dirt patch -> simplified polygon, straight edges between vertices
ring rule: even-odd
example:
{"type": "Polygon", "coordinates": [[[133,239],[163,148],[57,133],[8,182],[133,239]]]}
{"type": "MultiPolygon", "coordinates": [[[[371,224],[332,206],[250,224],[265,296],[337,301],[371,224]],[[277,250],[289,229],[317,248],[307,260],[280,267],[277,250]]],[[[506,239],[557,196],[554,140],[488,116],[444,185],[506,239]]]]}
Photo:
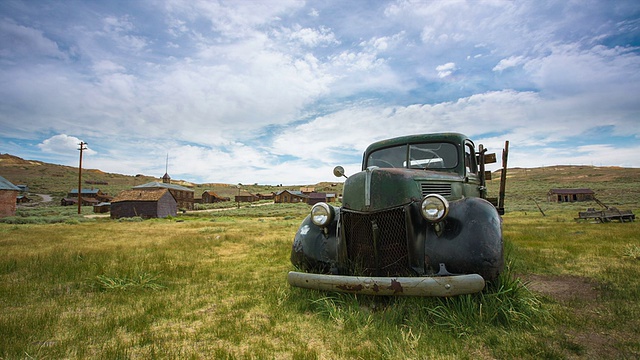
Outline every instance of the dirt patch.
{"type": "Polygon", "coordinates": [[[565,302],[575,300],[596,301],[599,295],[599,284],[592,280],[587,278],[577,276],[563,275],[555,276],[530,274],[519,276],[530,290],[544,295],[561,302],[565,302]]]}
{"type": "MultiPolygon", "coordinates": [[[[600,302],[600,297],[604,291],[601,284],[594,280],[580,276],[562,275],[556,276],[529,274],[518,277],[526,284],[528,289],[558,302],[568,311],[574,312],[588,322],[595,321],[606,314],[600,302]]],[[[620,352],[614,344],[626,341],[623,335],[614,330],[606,332],[592,332],[588,330],[565,330],[561,325],[558,331],[562,336],[562,340],[555,344],[567,359],[611,359],[626,358],[634,355],[620,352]]]]}

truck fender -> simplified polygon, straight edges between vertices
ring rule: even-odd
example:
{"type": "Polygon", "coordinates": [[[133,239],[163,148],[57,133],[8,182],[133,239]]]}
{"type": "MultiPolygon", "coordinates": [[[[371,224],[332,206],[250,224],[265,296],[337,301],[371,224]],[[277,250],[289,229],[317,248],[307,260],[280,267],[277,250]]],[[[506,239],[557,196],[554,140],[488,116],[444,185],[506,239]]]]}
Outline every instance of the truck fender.
{"type": "Polygon", "coordinates": [[[502,221],[495,207],[486,200],[479,198],[466,198],[452,203],[447,217],[444,223],[444,231],[438,235],[433,229],[428,231],[425,244],[425,265],[437,270],[440,263],[445,264],[449,272],[456,273],[478,273],[487,281],[495,280],[503,268],[503,254],[502,221]]]}
{"type": "Polygon", "coordinates": [[[307,271],[326,273],[335,272],[336,253],[338,240],[336,235],[337,221],[336,219],[328,226],[326,230],[312,223],[310,216],[306,216],[295,235],[291,255],[291,261],[295,266],[307,271]]]}

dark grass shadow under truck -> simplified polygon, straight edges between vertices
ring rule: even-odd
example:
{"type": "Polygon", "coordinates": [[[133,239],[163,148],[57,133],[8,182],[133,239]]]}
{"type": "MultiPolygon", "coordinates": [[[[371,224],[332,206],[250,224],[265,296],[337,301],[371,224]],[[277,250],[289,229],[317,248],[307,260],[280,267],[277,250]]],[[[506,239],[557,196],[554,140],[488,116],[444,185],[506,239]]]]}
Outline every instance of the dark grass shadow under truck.
{"type": "Polygon", "coordinates": [[[298,270],[289,272],[288,281],[293,286],[312,289],[379,295],[447,296],[479,292],[485,287],[485,281],[495,281],[504,267],[501,217],[503,213],[508,141],[503,148],[500,193],[498,198],[487,199],[486,183],[491,173],[485,170],[485,164],[496,161],[495,154],[488,154],[481,144],[477,150],[473,142],[464,135],[456,133],[439,133],[399,137],[373,143],[365,150],[361,171],[348,177],[344,175],[344,169],[339,166],[334,169],[334,175],[346,177],[341,208],[324,202],[316,204],[298,229],[292,246],[291,261],[298,270]]]}

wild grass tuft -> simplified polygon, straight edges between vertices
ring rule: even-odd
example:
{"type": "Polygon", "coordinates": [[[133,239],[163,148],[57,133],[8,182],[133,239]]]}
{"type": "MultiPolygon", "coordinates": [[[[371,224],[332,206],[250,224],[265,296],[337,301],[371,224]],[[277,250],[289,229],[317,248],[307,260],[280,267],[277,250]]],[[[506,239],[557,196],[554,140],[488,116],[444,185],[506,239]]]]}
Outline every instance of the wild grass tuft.
{"type": "Polygon", "coordinates": [[[629,244],[625,247],[624,252],[624,256],[631,258],[631,259],[640,260],[640,246],[639,246],[635,244],[629,244]]]}
{"type": "Polygon", "coordinates": [[[97,288],[104,291],[111,290],[119,290],[123,291],[140,289],[149,290],[160,290],[166,288],[166,286],[161,284],[159,280],[160,274],[152,274],[145,272],[140,272],[131,277],[124,277],[100,275],[96,276],[95,284],[97,288]]]}

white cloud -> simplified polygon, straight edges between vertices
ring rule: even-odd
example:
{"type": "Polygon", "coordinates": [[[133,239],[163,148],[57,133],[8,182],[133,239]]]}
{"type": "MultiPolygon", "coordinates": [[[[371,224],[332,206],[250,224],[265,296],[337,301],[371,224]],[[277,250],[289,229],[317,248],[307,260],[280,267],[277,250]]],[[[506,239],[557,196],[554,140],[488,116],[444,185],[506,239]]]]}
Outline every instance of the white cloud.
{"type": "Polygon", "coordinates": [[[101,74],[105,73],[124,72],[125,70],[126,69],[122,66],[113,62],[114,61],[104,60],[99,60],[93,65],[93,69],[96,73],[101,74]]]}
{"type": "Polygon", "coordinates": [[[109,16],[103,19],[103,34],[108,38],[116,43],[118,47],[119,47],[126,51],[140,51],[148,46],[148,41],[145,37],[131,34],[135,30],[135,26],[130,18],[126,16],[118,18],[111,16],[109,16]]]}
{"type": "Polygon", "coordinates": [[[515,67],[521,65],[525,60],[523,56],[511,56],[511,57],[504,59],[500,60],[500,62],[491,70],[496,71],[502,71],[508,68],[515,67]]]}
{"type": "MultiPolygon", "coordinates": [[[[41,143],[37,145],[42,151],[46,153],[50,153],[62,155],[71,155],[76,156],[77,152],[73,152],[80,149],[80,143],[84,142],[76,137],[75,137],[64,134],[58,134],[46,139],[41,143]]],[[[82,150],[87,154],[94,155],[97,153],[90,149],[88,146],[82,147],[86,150],[82,150]]]]}
{"type": "MultiPolygon", "coordinates": [[[[0,2],[0,84],[11,84],[0,89],[0,140],[14,145],[24,140],[45,154],[69,154],[72,163],[77,157],[78,138],[87,140],[101,151],[87,158],[87,163],[104,170],[163,175],[165,153],[170,152],[172,176],[233,183],[242,182],[302,183],[329,179],[336,163],[356,172],[363,149],[373,141],[398,135],[444,131],[460,131],[492,147],[501,147],[505,139],[511,140],[514,154],[509,163],[534,165],[593,160],[594,164],[630,164],[638,167],[629,138],[639,138],[640,55],[630,39],[637,38],[637,23],[618,13],[619,8],[595,2],[586,8],[575,2],[553,1],[547,3],[455,0],[434,2],[396,1],[310,4],[295,0],[248,2],[168,1],[150,6],[143,2],[129,2],[113,9],[88,3],[80,7],[33,4],[28,10],[10,2],[0,2]],[[605,151],[575,149],[576,139],[605,151]],[[605,127],[612,140],[600,135],[599,127],[605,127]]],[[[622,14],[634,13],[640,6],[629,2],[622,14]]]]}
{"type": "Polygon", "coordinates": [[[439,78],[444,78],[449,76],[456,70],[456,66],[454,62],[450,62],[445,64],[437,66],[436,69],[439,78]]]}
{"type": "Polygon", "coordinates": [[[289,39],[293,41],[298,42],[308,47],[315,47],[320,45],[324,45],[339,44],[339,42],[336,38],[334,33],[329,29],[325,27],[321,27],[317,29],[307,28],[300,28],[289,32],[289,39]]]}

